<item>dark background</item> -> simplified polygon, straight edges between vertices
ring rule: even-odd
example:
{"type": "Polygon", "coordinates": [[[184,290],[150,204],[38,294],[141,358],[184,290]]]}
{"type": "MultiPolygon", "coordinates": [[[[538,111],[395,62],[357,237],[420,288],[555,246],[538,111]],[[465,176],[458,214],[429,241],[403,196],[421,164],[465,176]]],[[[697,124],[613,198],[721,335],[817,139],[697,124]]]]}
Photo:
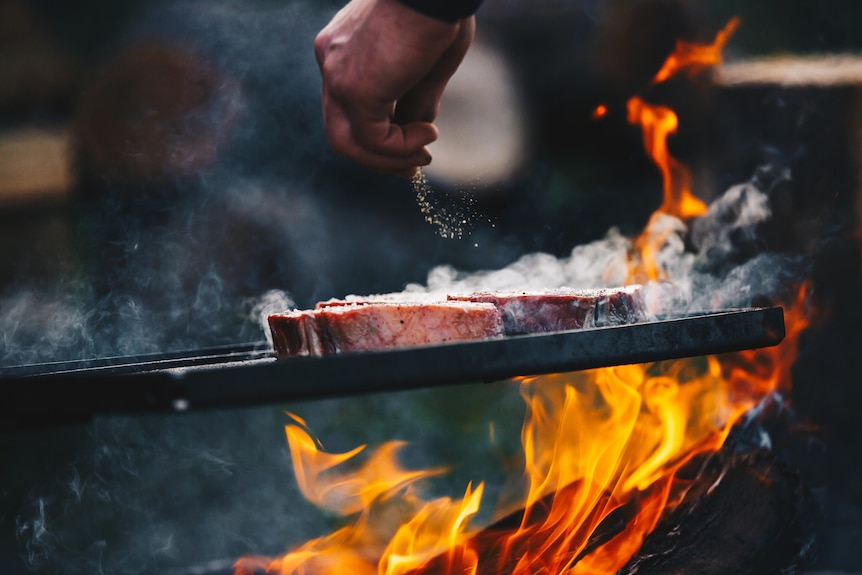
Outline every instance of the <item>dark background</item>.
{"type": "MultiPolygon", "coordinates": [[[[767,86],[722,87],[698,77],[653,90],[646,86],[679,37],[707,42],[735,14],[743,21],[725,53],[730,61],[771,54],[858,53],[862,47],[862,5],[848,0],[819,2],[487,0],[479,15],[479,42],[502,58],[519,99],[526,153],[504,178],[459,182],[430,176],[443,207],[465,206],[465,190],[472,192],[473,225],[462,239],[446,238],[424,221],[408,181],[373,173],[333,155],[326,146],[319,109],[319,79],[310,44],[341,3],[314,1],[192,2],[0,1],[0,136],[34,128],[68,134],[72,181],[48,197],[0,204],[0,366],[197,348],[263,340],[255,308],[271,289],[300,308],[334,296],[398,291],[444,263],[466,272],[503,267],[522,255],[542,251],[560,257],[616,227],[626,236],[637,234],[661,201],[661,178],[643,151],[640,131],[626,122],[623,102],[635,92],[672,105],[680,113],[680,129],[671,150],[692,167],[699,195],[708,201],[759,172],[771,185],[775,223],[763,230],[757,248],[799,258],[812,281],[819,321],[804,335],[784,433],[775,432],[775,448],[816,494],[824,512],[810,570],[862,571],[862,495],[859,305],[859,86],[853,82],[802,88],[767,86]],[[590,116],[597,104],[607,104],[611,113],[600,122],[590,116]]],[[[416,463],[455,466],[437,489],[458,496],[468,480],[487,476],[492,492],[516,457],[523,408],[514,385],[498,384],[176,416],[104,417],[86,425],[4,433],[0,438],[0,562],[4,573],[148,573],[224,561],[249,553],[273,553],[328,530],[329,522],[298,497],[282,431],[285,408],[303,415],[332,451],[395,438],[416,442],[416,463]],[[493,420],[499,436],[491,445],[486,430],[493,420]]]]}

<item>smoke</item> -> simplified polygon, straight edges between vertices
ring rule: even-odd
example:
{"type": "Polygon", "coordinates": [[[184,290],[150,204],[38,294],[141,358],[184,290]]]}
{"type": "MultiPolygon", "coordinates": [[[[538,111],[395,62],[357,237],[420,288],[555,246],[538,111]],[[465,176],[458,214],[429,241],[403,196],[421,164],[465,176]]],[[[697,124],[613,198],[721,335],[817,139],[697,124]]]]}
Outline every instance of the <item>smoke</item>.
{"type": "Polygon", "coordinates": [[[621,285],[625,281],[626,271],[625,263],[630,242],[615,229],[611,229],[603,239],[574,248],[568,257],[558,258],[548,253],[535,253],[522,256],[510,265],[500,269],[468,273],[459,271],[448,265],[435,267],[428,275],[427,288],[415,283],[408,285],[406,291],[412,293],[423,291],[431,293],[456,293],[489,290],[527,290],[550,289],[561,287],[582,288],[609,287],[621,285]]]}
{"type": "MultiPolygon", "coordinates": [[[[16,365],[183,350],[263,340],[269,333],[261,327],[261,316],[327,289],[333,227],[326,190],[313,185],[330,160],[320,125],[319,78],[311,49],[313,36],[331,14],[316,2],[209,2],[149,3],[127,42],[144,39],[190,49],[224,78],[211,112],[177,124],[211,133],[220,146],[216,164],[183,170],[174,179],[122,181],[93,172],[70,210],[66,227],[69,258],[38,277],[21,277],[0,287],[0,368],[16,365]],[[224,110],[235,117],[222,124],[224,110]]],[[[170,417],[99,418],[86,426],[0,436],[2,467],[0,559],[4,574],[32,573],[135,575],[255,553],[275,553],[291,541],[311,538],[324,530],[323,519],[307,510],[295,487],[281,427],[285,424],[280,407],[170,417]]],[[[169,150],[182,151],[180,143],[197,141],[194,134],[172,132],[169,150]]],[[[171,162],[195,161],[191,155],[178,154],[171,162]]]]}
{"type": "Polygon", "coordinates": [[[35,289],[23,289],[0,300],[0,356],[5,364],[20,364],[33,363],[42,357],[42,350],[51,349],[77,347],[84,349],[91,348],[87,327],[87,314],[82,307],[73,304],[70,297],[49,298],[35,289]]]}
{"type": "MultiPolygon", "coordinates": [[[[768,250],[762,236],[762,227],[771,221],[769,190],[763,190],[759,180],[755,178],[749,182],[731,187],[710,205],[706,214],[687,224],[678,218],[656,213],[643,234],[662,239],[654,258],[663,278],[660,284],[646,286],[646,293],[652,309],[659,312],[690,313],[746,307],[780,300],[793,279],[799,277],[801,263],[798,257],[768,250]]],[[[507,291],[570,288],[576,289],[621,286],[626,282],[630,259],[635,248],[634,239],[623,236],[613,227],[603,238],[574,248],[568,256],[559,258],[547,253],[526,254],[505,268],[475,272],[462,272],[449,265],[439,266],[430,271],[425,285],[414,283],[407,286],[405,294],[440,294],[480,291],[507,291]]]]}
{"type": "Polygon", "coordinates": [[[270,290],[264,294],[254,305],[252,309],[252,316],[262,328],[265,334],[269,346],[273,346],[272,334],[268,327],[268,316],[273,314],[280,313],[295,308],[295,304],[288,294],[280,290],[270,290]]]}
{"type": "Polygon", "coordinates": [[[25,562],[28,568],[35,571],[40,569],[49,563],[50,558],[53,554],[57,541],[48,528],[46,514],[46,505],[48,504],[44,498],[39,498],[34,502],[35,510],[35,516],[29,519],[18,519],[17,532],[19,539],[23,541],[26,553],[25,562]]]}

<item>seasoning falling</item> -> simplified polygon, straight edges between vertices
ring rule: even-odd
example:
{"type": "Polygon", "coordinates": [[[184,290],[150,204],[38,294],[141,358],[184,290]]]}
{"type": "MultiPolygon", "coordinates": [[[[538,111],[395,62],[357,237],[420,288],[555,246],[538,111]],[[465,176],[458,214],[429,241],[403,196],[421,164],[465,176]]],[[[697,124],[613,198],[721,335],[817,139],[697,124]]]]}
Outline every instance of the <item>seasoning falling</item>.
{"type": "Polygon", "coordinates": [[[442,237],[452,239],[460,239],[470,235],[478,214],[475,207],[476,202],[473,196],[465,192],[458,192],[457,197],[452,194],[435,192],[431,187],[421,167],[411,179],[411,186],[416,195],[417,202],[426,222],[436,227],[438,234],[442,237]]]}

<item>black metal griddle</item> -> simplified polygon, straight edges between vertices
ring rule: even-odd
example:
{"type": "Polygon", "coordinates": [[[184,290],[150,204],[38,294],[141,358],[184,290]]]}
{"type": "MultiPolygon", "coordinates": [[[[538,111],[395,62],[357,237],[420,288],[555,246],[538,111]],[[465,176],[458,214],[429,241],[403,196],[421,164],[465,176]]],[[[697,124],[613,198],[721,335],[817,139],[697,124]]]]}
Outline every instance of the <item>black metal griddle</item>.
{"type": "Polygon", "coordinates": [[[0,427],[7,429],[84,421],[97,414],[179,412],[202,409],[257,405],[327,397],[502,380],[517,376],[535,375],[705,355],[773,346],[785,338],[783,309],[775,307],[705,313],[635,324],[373,352],[277,360],[265,343],[193,352],[124,357],[0,368],[0,390],[3,400],[0,409],[0,427]]]}

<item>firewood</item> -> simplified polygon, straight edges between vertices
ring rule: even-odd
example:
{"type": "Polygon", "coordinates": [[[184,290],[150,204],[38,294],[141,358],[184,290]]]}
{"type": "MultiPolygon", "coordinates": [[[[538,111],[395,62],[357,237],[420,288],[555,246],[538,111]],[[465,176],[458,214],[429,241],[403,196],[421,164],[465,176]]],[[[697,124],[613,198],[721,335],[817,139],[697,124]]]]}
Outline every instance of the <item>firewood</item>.
{"type": "Polygon", "coordinates": [[[682,503],[666,511],[656,528],[647,537],[637,554],[617,575],[667,575],[679,573],[757,575],[791,573],[806,560],[806,552],[810,547],[816,515],[813,498],[804,488],[795,474],[778,464],[770,452],[758,451],[740,455],[726,448],[702,461],[694,462],[676,478],[690,486],[682,503]],[[684,476],[694,470],[696,475],[689,480],[684,476]]]}

